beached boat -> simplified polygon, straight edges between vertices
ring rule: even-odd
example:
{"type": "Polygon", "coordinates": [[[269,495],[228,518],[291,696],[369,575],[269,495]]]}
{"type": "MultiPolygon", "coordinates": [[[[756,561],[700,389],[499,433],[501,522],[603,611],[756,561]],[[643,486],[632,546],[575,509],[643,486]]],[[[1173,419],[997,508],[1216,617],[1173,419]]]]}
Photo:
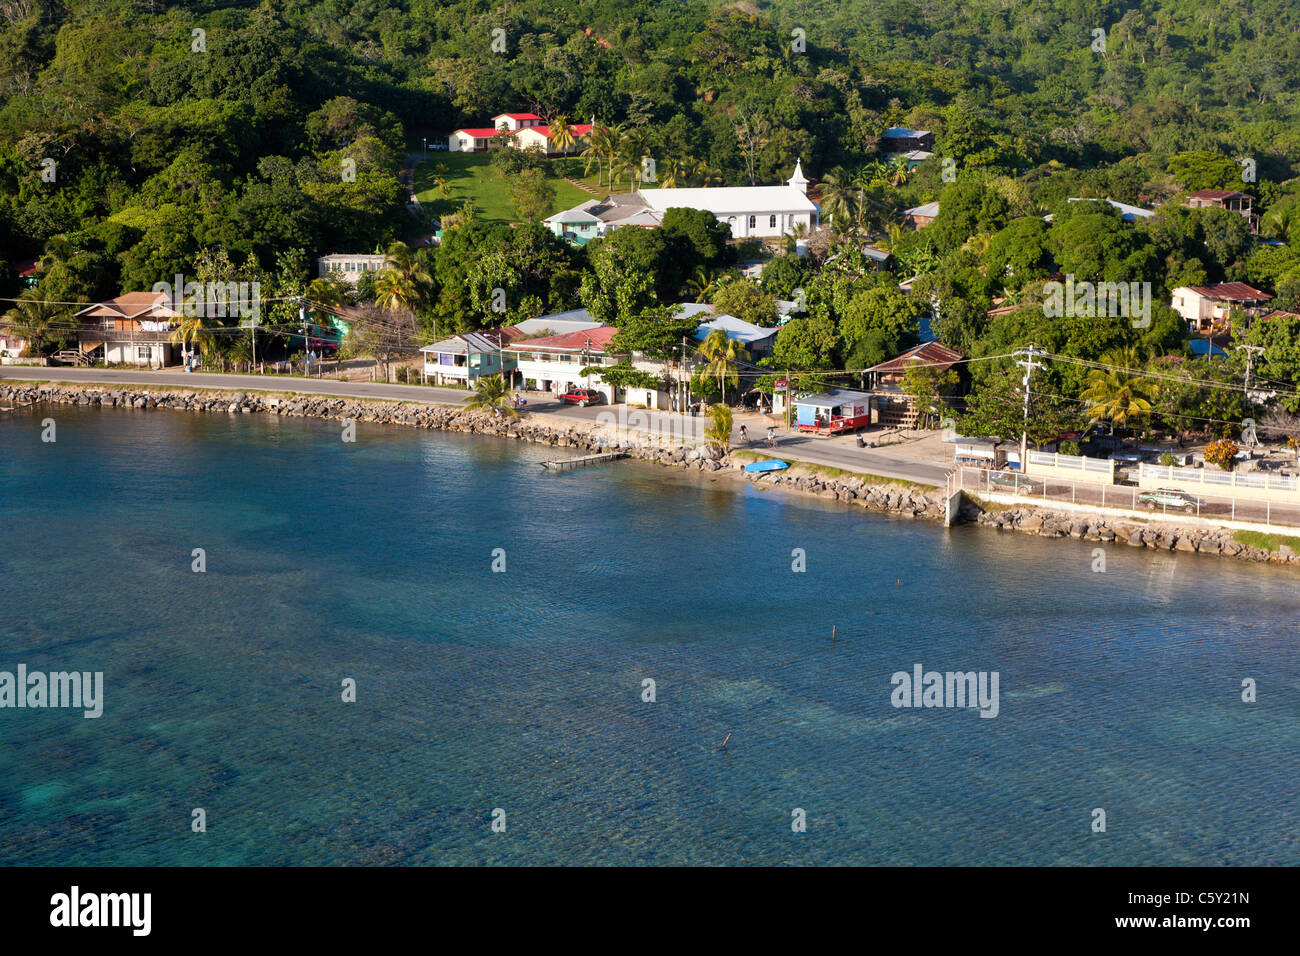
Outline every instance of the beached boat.
{"type": "Polygon", "coordinates": [[[747,472],[763,472],[781,470],[788,468],[789,466],[787,462],[779,460],[765,460],[746,464],[743,470],[747,472]]]}

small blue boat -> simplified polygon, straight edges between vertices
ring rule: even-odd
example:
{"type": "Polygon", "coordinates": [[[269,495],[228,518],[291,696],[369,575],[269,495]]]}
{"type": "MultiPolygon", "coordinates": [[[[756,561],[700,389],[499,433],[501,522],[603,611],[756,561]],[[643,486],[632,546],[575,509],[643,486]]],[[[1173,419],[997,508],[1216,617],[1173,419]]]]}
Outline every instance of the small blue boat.
{"type": "Polygon", "coordinates": [[[787,469],[789,466],[787,462],[779,460],[767,460],[750,463],[744,466],[744,472],[766,472],[787,469]]]}

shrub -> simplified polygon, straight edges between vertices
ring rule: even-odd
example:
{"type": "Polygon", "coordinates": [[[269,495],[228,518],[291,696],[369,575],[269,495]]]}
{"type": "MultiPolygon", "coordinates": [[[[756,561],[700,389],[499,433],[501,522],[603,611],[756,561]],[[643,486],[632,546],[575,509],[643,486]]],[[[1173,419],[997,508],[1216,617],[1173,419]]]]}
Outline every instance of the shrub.
{"type": "Polygon", "coordinates": [[[1076,440],[1065,440],[1059,443],[1058,449],[1060,454],[1071,456],[1079,456],[1081,452],[1079,444],[1076,440]]]}
{"type": "Polygon", "coordinates": [[[1204,457],[1206,462],[1213,464],[1226,471],[1231,470],[1239,449],[1236,443],[1228,439],[1222,439],[1210,443],[1206,447],[1204,457]]]}
{"type": "Polygon", "coordinates": [[[1174,457],[1171,453],[1165,452],[1160,455],[1159,460],[1161,465],[1166,466],[1173,466],[1176,462],[1174,457]]]}

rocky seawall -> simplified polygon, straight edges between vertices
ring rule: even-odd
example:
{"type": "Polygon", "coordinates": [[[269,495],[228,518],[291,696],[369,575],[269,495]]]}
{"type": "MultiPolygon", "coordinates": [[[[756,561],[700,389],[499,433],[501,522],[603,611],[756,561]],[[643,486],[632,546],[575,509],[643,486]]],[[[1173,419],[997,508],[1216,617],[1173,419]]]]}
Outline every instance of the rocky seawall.
{"type": "Polygon", "coordinates": [[[1064,537],[1157,550],[1203,553],[1259,561],[1293,564],[1300,563],[1300,555],[1284,545],[1274,552],[1238,542],[1232,530],[1209,527],[1182,527],[1163,522],[1146,525],[1130,520],[1105,516],[1055,512],[1040,508],[1025,507],[996,512],[980,510],[975,519],[981,525],[1001,530],[1016,531],[1048,537],[1064,537]]]}
{"type": "MultiPolygon", "coordinates": [[[[633,436],[596,423],[549,424],[538,416],[507,417],[461,407],[284,394],[213,391],[172,388],[110,388],[75,385],[9,385],[0,387],[0,401],[20,406],[48,404],[140,409],[162,409],[231,414],[251,413],[404,426],[491,436],[583,452],[620,452],[650,463],[699,473],[724,473],[763,489],[804,494],[872,511],[943,521],[946,507],[944,492],[898,482],[874,483],[859,477],[825,476],[814,467],[797,465],[783,472],[746,473],[742,456],[723,456],[716,447],[687,445],[638,434],[633,436]]],[[[1001,530],[1163,550],[1204,553],[1257,561],[1300,564],[1300,556],[1284,546],[1274,552],[1238,543],[1231,530],[1201,527],[1145,526],[1131,520],[1099,515],[1065,514],[1038,507],[1022,507],[999,511],[986,510],[967,498],[960,509],[959,520],[1001,530]]]]}

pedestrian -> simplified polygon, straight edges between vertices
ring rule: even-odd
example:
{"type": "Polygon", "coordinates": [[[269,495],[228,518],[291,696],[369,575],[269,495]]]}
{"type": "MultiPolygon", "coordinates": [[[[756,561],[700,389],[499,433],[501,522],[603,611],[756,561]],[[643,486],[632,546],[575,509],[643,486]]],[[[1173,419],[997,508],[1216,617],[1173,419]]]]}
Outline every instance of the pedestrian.
{"type": "Polygon", "coordinates": [[[739,429],[740,433],[741,440],[746,443],[748,443],[748,439],[747,428],[745,424],[741,424],[739,429]]]}

